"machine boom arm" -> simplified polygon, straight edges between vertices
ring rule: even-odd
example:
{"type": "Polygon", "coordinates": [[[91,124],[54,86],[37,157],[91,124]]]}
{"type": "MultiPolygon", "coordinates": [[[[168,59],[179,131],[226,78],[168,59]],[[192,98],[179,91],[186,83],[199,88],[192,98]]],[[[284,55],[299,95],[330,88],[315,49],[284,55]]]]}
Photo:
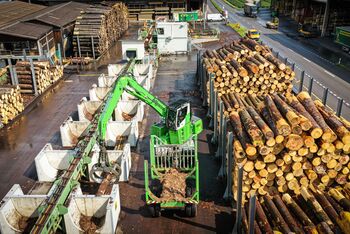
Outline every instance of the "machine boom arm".
{"type": "Polygon", "coordinates": [[[131,73],[134,63],[130,62],[124,71],[119,76],[116,81],[112,90],[108,95],[107,100],[102,112],[98,125],[99,137],[101,142],[105,139],[107,124],[113,113],[120,99],[123,92],[125,91],[134,96],[148,105],[154,109],[162,118],[166,118],[168,111],[168,106],[141,86],[134,78],[131,73]]]}

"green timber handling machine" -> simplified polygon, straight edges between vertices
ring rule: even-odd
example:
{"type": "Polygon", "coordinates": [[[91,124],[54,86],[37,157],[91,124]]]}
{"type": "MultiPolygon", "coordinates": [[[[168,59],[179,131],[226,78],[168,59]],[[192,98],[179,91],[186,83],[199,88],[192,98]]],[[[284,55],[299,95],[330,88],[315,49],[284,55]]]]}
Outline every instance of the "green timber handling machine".
{"type": "MultiPolygon", "coordinates": [[[[63,175],[54,182],[54,187],[53,191],[38,209],[39,216],[30,233],[54,233],[57,229],[61,229],[62,216],[68,212],[67,205],[67,200],[71,192],[79,183],[80,177],[86,175],[87,164],[91,163],[91,157],[93,146],[96,144],[100,145],[101,150],[98,168],[102,168],[102,171],[117,176],[116,165],[110,165],[106,159],[105,150],[105,140],[107,125],[124,91],[138,98],[154,109],[162,118],[161,122],[153,125],[151,128],[151,153],[153,152],[152,147],[160,143],[165,147],[176,147],[180,149],[184,152],[194,145],[197,145],[196,139],[198,134],[202,131],[202,121],[191,113],[189,102],[178,102],[171,106],[168,106],[145,89],[136,81],[132,74],[135,64],[135,60],[130,60],[119,74],[117,79],[110,91],[106,96],[102,104],[96,112],[90,124],[84,132],[79,141],[75,149],[76,153],[71,159],[68,169],[64,171],[63,175]]],[[[196,177],[196,191],[192,199],[189,200],[190,203],[198,203],[199,197],[197,148],[190,151],[195,153],[194,163],[190,163],[195,168],[183,167],[184,163],[174,163],[182,158],[175,157],[179,152],[172,158],[174,168],[177,165],[179,169],[190,170],[189,176],[196,177]]],[[[154,173],[158,173],[157,168],[157,164],[154,160],[154,154],[151,158],[152,178],[154,173]]],[[[175,202],[166,204],[167,205],[182,205],[175,202]]],[[[168,162],[165,166],[171,166],[168,162]]],[[[147,179],[144,183],[148,183],[148,175],[147,179]]],[[[160,168],[161,171],[166,168],[160,168]]]]}

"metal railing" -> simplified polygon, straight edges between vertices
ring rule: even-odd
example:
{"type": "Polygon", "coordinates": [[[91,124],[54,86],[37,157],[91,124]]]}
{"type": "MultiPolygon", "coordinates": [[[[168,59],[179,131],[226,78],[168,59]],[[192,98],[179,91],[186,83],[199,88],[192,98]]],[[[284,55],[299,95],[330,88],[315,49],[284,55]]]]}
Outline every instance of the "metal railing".
{"type": "Polygon", "coordinates": [[[274,50],[271,48],[272,51],[275,56],[282,61],[287,65],[291,66],[295,73],[295,77],[293,81],[293,92],[297,94],[302,91],[307,91],[314,100],[318,99],[326,106],[331,110],[335,112],[337,116],[341,116],[347,119],[350,119],[350,104],[346,102],[338,95],[316,79],[310,75],[293,61],[287,57],[283,57],[279,52],[274,50]]]}

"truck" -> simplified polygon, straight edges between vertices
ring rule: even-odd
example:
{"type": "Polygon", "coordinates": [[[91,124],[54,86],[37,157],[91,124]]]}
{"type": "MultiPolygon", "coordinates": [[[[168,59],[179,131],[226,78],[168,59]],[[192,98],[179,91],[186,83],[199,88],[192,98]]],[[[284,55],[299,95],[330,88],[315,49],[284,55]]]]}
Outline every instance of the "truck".
{"type": "Polygon", "coordinates": [[[210,21],[222,21],[224,20],[224,16],[223,18],[222,14],[218,13],[211,13],[207,14],[207,20],[210,21]]]}
{"type": "Polygon", "coordinates": [[[247,2],[244,5],[244,14],[249,17],[253,17],[253,18],[257,17],[257,5],[253,3],[247,2]]]}
{"type": "Polygon", "coordinates": [[[350,26],[345,26],[341,27],[336,27],[336,37],[335,42],[341,45],[343,50],[350,53],[350,26]]]}

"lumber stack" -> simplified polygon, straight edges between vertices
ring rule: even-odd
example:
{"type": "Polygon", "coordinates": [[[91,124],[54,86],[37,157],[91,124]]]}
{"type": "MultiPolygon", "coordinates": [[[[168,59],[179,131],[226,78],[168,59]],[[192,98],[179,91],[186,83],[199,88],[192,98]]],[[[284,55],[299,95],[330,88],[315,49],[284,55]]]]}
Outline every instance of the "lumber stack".
{"type": "MultiPolygon", "coordinates": [[[[233,169],[233,178],[236,178],[238,166],[243,166],[243,189],[244,194],[254,189],[260,195],[268,194],[269,189],[274,188],[283,193],[290,191],[299,195],[302,187],[307,187],[315,183],[324,188],[334,185],[343,185],[350,180],[350,165],[349,161],[350,143],[350,123],[342,118],[338,118],[334,113],[325,108],[320,101],[313,101],[307,92],[302,92],[295,96],[291,94],[284,95],[276,94],[263,96],[247,95],[243,97],[235,93],[226,94],[221,96],[225,106],[225,113],[229,118],[234,136],[234,158],[237,166],[233,169]]],[[[232,184],[235,192],[237,186],[236,181],[232,184]]]]}
{"type": "MultiPolygon", "coordinates": [[[[63,76],[63,66],[58,65],[54,66],[50,65],[49,61],[33,61],[34,69],[34,73],[36,81],[37,88],[39,94],[43,93],[48,87],[63,76]]],[[[30,94],[34,93],[33,81],[33,77],[30,62],[26,61],[18,61],[15,66],[18,80],[20,89],[21,89],[21,93],[30,94]]]]}
{"type": "Polygon", "coordinates": [[[291,68],[276,58],[267,46],[263,46],[253,40],[245,38],[234,41],[230,44],[226,45],[219,49],[215,50],[207,50],[203,55],[203,63],[208,73],[214,74],[215,78],[214,83],[214,87],[218,94],[220,96],[231,92],[245,94],[258,94],[256,95],[270,94],[276,92],[283,93],[290,92],[293,86],[292,84],[295,74],[291,68]]]}
{"type": "Polygon", "coordinates": [[[4,86],[0,87],[0,123],[5,124],[6,124],[13,119],[21,112],[25,109],[24,108],[23,99],[21,95],[19,86],[4,86]]]}
{"type": "Polygon", "coordinates": [[[116,40],[118,40],[128,27],[128,10],[124,3],[115,3],[112,7],[104,6],[92,6],[81,13],[77,18],[75,25],[73,36],[74,53],[79,56],[78,43],[78,37],[82,57],[93,57],[93,48],[94,46],[95,56],[97,58],[110,48],[116,40]]]}
{"type": "MultiPolygon", "coordinates": [[[[301,194],[295,196],[285,193],[271,192],[271,194],[261,197],[256,202],[256,213],[254,225],[254,233],[266,233],[271,234],[277,231],[281,233],[324,233],[328,234],[335,233],[350,233],[350,203],[349,190],[350,184],[346,184],[344,188],[333,188],[327,191],[323,191],[313,185],[310,189],[304,188],[301,189],[301,194]]],[[[245,233],[248,233],[248,222],[247,218],[248,210],[248,202],[242,208],[242,222],[245,233]]]]}

